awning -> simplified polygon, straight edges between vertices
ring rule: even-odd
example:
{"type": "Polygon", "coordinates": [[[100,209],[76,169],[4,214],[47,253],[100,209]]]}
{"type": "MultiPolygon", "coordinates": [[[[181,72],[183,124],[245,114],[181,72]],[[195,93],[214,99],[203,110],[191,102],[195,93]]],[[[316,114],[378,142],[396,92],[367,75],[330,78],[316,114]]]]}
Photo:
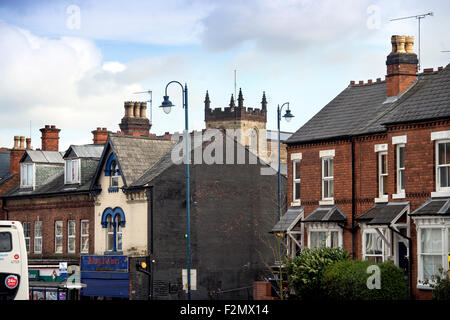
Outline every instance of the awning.
{"type": "Polygon", "coordinates": [[[409,215],[411,216],[435,216],[450,215],[450,199],[448,198],[430,198],[423,204],[418,208],[409,215]]]}
{"type": "Polygon", "coordinates": [[[281,217],[280,221],[278,221],[271,231],[272,233],[285,232],[289,230],[291,228],[299,221],[301,217],[301,213],[303,212],[303,207],[301,206],[291,206],[293,207],[289,207],[285,214],[281,217]]]}
{"type": "Polygon", "coordinates": [[[409,206],[409,202],[389,202],[387,203],[379,203],[375,204],[372,208],[367,211],[360,216],[356,218],[356,221],[370,225],[389,225],[396,222],[406,211],[408,206],[409,206]]]}
{"type": "Polygon", "coordinates": [[[328,223],[345,223],[347,218],[341,209],[337,206],[319,206],[310,214],[302,221],[305,223],[317,222],[328,223]]]}

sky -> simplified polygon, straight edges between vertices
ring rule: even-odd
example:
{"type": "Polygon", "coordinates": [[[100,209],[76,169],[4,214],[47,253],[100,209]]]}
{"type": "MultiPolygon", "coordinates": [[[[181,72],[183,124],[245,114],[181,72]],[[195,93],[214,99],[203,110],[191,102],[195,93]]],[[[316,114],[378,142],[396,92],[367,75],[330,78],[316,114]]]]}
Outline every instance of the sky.
{"type": "Polygon", "coordinates": [[[282,122],[280,130],[294,132],[338,94],[348,86],[350,80],[384,79],[386,72],[385,58],[391,50],[390,37],[395,34],[415,36],[414,51],[418,52],[418,20],[414,18],[396,21],[390,19],[434,12],[421,21],[421,66],[425,68],[446,66],[450,60],[450,42],[450,37],[446,36],[450,27],[450,1],[324,0],[216,0],[86,1],[82,0],[14,1],[0,0],[0,147],[12,148],[15,134],[31,137],[33,148],[41,148],[40,129],[48,124],[60,129],[60,150],[65,150],[72,144],[92,143],[92,130],[102,126],[115,133],[124,114],[124,101],[147,101],[150,95],[133,93],[152,90],[152,133],[180,132],[185,128],[180,86],[170,86],[168,94],[176,106],[168,116],[158,106],[162,103],[165,85],[173,79],[188,85],[190,131],[204,128],[204,97],[208,89],[212,107],[227,107],[234,89],[234,70],[237,72],[237,89],[242,88],[245,107],[260,108],[263,90],[268,100],[267,129],[277,129],[276,106],[288,102],[295,117],[290,123],[282,122]]]}

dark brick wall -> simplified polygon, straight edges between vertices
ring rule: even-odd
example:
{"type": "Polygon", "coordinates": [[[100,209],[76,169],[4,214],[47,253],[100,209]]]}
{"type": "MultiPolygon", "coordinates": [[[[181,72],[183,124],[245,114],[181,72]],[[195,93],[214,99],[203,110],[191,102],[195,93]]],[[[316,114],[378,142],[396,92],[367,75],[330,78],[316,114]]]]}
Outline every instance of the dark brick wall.
{"type": "MultiPolygon", "coordinates": [[[[192,269],[197,269],[197,290],[192,292],[192,299],[247,299],[252,297],[252,287],[253,281],[260,279],[267,270],[266,266],[274,262],[271,248],[275,247],[273,235],[268,233],[276,222],[277,216],[277,175],[260,176],[260,165],[191,165],[191,235],[192,269]],[[220,289],[227,293],[219,293],[220,289]]],[[[187,267],[185,188],[185,165],[174,165],[153,181],[154,188],[153,239],[153,257],[156,263],[152,263],[154,296],[158,299],[172,299],[185,298],[185,294],[182,290],[181,270],[187,267]]]]}

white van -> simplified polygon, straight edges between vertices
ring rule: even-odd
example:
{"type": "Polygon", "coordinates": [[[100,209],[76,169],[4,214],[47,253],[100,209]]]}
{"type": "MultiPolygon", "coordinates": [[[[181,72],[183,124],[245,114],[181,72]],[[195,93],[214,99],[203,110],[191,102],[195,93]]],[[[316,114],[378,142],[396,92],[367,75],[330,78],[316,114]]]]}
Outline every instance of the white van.
{"type": "Polygon", "coordinates": [[[17,221],[6,221],[0,220],[0,301],[5,300],[29,300],[29,294],[28,265],[26,246],[22,224],[17,221]]]}

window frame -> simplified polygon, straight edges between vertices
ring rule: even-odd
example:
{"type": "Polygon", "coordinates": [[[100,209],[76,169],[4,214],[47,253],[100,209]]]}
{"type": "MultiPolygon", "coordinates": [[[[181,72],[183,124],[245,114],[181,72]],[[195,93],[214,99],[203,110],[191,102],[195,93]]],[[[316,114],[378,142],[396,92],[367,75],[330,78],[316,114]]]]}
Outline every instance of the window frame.
{"type": "MultiPolygon", "coordinates": [[[[322,174],[322,200],[334,200],[334,156],[323,156],[322,158],[321,156],[322,168],[321,167],[322,174]],[[326,185],[325,181],[327,181],[329,187],[329,183],[331,180],[333,185],[332,190],[332,196],[330,197],[325,197],[325,185],[326,185]],[[328,162],[328,169],[329,171],[331,166],[332,175],[328,176],[325,176],[325,162],[328,162]],[[332,165],[330,166],[328,161],[332,161],[332,165]]],[[[329,190],[329,188],[327,188],[327,193],[329,190]]]]}
{"type": "Polygon", "coordinates": [[[386,151],[379,151],[377,155],[378,161],[378,197],[381,198],[387,198],[389,194],[388,190],[384,190],[384,187],[383,178],[385,178],[387,182],[386,181],[387,188],[388,186],[388,152],[386,151]],[[385,164],[386,172],[382,174],[382,159],[385,154],[385,164]]]}
{"type": "MultiPolygon", "coordinates": [[[[362,233],[362,260],[368,260],[367,257],[381,257],[381,262],[385,262],[387,258],[386,255],[386,244],[384,240],[378,233],[375,229],[376,228],[364,228],[363,232],[362,233]],[[382,245],[381,254],[368,254],[366,251],[366,234],[374,234],[380,238],[381,240],[382,245]]],[[[386,239],[386,233],[384,228],[383,231],[383,235],[386,239]]]]}
{"type": "MultiPolygon", "coordinates": [[[[450,228],[448,225],[442,226],[431,224],[433,225],[424,225],[418,228],[417,237],[417,257],[418,261],[417,276],[417,281],[419,285],[424,285],[423,282],[427,279],[424,279],[424,256],[441,256],[441,265],[443,268],[444,272],[448,271],[448,265],[449,245],[450,228]],[[435,253],[423,252],[422,243],[422,231],[425,229],[434,229],[439,230],[440,235],[441,249],[440,253],[435,253]]],[[[428,283],[433,283],[430,278],[428,283]]]]}
{"type": "Polygon", "coordinates": [[[405,157],[406,145],[404,144],[398,144],[396,147],[396,169],[397,179],[396,184],[397,194],[404,194],[405,192],[405,182],[406,178],[405,171],[405,157]],[[400,166],[400,158],[401,160],[400,153],[400,149],[403,148],[403,167],[400,166]],[[402,182],[401,180],[402,176],[401,174],[403,171],[403,189],[401,186],[402,182]]]}
{"type": "MultiPolygon", "coordinates": [[[[299,178],[296,178],[297,175],[297,163],[300,167],[301,163],[301,159],[296,159],[292,161],[293,169],[292,182],[293,180],[293,202],[298,203],[301,201],[301,184],[300,171],[299,173],[299,178]],[[297,183],[298,185],[298,189],[299,197],[297,198],[296,199],[297,187],[297,183]]],[[[298,170],[299,172],[300,170],[300,169],[298,170]]]]}
{"type": "Polygon", "coordinates": [[[31,223],[29,222],[23,222],[22,224],[23,226],[24,234],[26,249],[27,253],[30,253],[31,248],[30,243],[31,245],[31,223]]]}
{"type": "Polygon", "coordinates": [[[34,188],[35,184],[35,163],[21,163],[20,182],[20,187],[23,188],[30,188],[30,187],[34,188]],[[31,177],[28,176],[28,167],[30,166],[32,167],[31,172],[31,177]],[[25,177],[25,182],[27,183],[24,183],[24,179],[25,177]],[[31,179],[31,182],[28,180],[31,179]]]}
{"type": "Polygon", "coordinates": [[[80,221],[80,253],[89,253],[89,221],[88,219],[84,219],[80,221]],[[82,249],[84,248],[83,243],[84,245],[84,241],[82,240],[86,239],[87,237],[87,248],[86,250],[82,249]],[[83,230],[83,225],[86,224],[87,222],[87,229],[86,227],[87,233],[84,233],[83,230]]]}
{"type": "Polygon", "coordinates": [[[76,221],[74,220],[68,220],[67,225],[68,226],[67,233],[67,252],[70,253],[75,253],[76,251],[76,221]],[[73,234],[71,234],[71,225],[73,222],[73,234]],[[71,248],[71,241],[73,245],[73,250],[69,249],[71,248]]]}
{"type": "Polygon", "coordinates": [[[335,227],[327,228],[323,227],[321,228],[308,228],[308,248],[311,249],[317,248],[311,245],[311,238],[312,240],[311,234],[314,233],[325,233],[325,247],[330,248],[342,248],[343,246],[343,234],[341,229],[335,227]],[[331,233],[337,233],[337,246],[333,247],[331,247],[331,239],[332,241],[331,233]]]}
{"type": "Polygon", "coordinates": [[[81,179],[80,177],[81,175],[81,163],[80,158],[73,158],[71,159],[66,159],[64,168],[65,184],[76,184],[80,183],[81,179]],[[76,163],[76,168],[77,166],[76,174],[73,169],[74,167],[74,163],[76,163]],[[70,169],[70,175],[69,172],[69,167],[70,169]]]}
{"type": "Polygon", "coordinates": [[[42,221],[35,221],[34,224],[34,235],[33,252],[36,253],[42,253],[43,239],[43,225],[42,221]],[[40,245],[40,249],[38,251],[37,247],[38,243],[40,245]],[[38,230],[41,230],[40,231],[38,237],[38,230]],[[37,226],[40,226],[40,228],[38,229],[37,226]]]}
{"type": "Polygon", "coordinates": [[[63,252],[63,234],[64,222],[61,220],[55,220],[54,225],[54,243],[55,241],[54,249],[54,253],[57,254],[62,254],[63,252]],[[57,233],[57,225],[61,224],[61,231],[57,233]],[[60,245],[59,242],[59,238],[60,240],[60,245]]]}
{"type": "MultiPolygon", "coordinates": [[[[445,167],[449,168],[450,171],[450,163],[442,165],[439,165],[439,145],[441,144],[445,144],[450,143],[450,139],[444,139],[442,140],[437,140],[435,144],[435,165],[436,185],[436,191],[439,192],[450,192],[450,182],[448,183],[449,187],[442,187],[440,186],[441,182],[440,168],[445,167]]],[[[446,150],[446,158],[447,156],[447,148],[446,150]]]]}

